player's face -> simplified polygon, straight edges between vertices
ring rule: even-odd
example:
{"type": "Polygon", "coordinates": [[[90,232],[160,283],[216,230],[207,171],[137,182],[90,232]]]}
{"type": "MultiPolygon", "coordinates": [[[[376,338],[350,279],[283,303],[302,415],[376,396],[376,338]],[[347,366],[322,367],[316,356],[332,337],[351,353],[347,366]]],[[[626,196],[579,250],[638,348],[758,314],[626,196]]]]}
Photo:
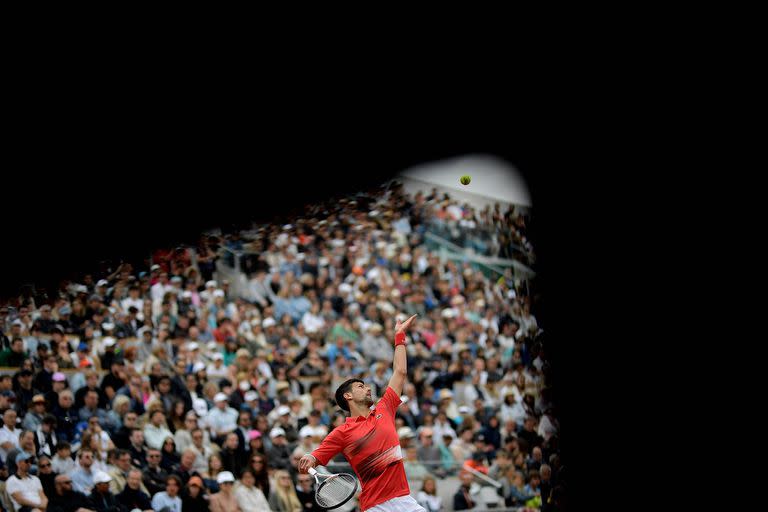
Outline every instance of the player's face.
{"type": "Polygon", "coordinates": [[[367,407],[373,404],[372,396],[371,391],[371,387],[360,382],[355,382],[352,387],[353,401],[359,404],[363,404],[367,407]]]}

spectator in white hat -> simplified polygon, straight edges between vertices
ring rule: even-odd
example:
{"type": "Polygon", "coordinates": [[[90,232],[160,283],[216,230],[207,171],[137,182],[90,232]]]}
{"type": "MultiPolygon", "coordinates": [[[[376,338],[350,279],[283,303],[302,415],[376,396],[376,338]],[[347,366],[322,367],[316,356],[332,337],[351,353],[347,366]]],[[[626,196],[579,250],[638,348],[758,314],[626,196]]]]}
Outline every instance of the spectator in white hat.
{"type": "Polygon", "coordinates": [[[206,419],[206,424],[210,430],[211,440],[219,444],[223,442],[227,434],[234,431],[237,427],[238,414],[236,410],[228,406],[228,398],[225,393],[219,392],[214,397],[214,401],[215,407],[208,412],[206,419]]]}
{"type": "Polygon", "coordinates": [[[284,429],[279,427],[275,427],[270,431],[269,435],[271,442],[271,448],[267,452],[268,459],[272,468],[288,470],[290,466],[290,452],[286,437],[286,433],[284,429]]]}
{"type": "Polygon", "coordinates": [[[108,512],[119,509],[120,505],[115,496],[110,490],[109,484],[112,480],[111,476],[102,471],[97,471],[94,476],[94,485],[93,490],[89,496],[94,505],[97,512],[108,512]]]}
{"type": "Polygon", "coordinates": [[[211,512],[241,512],[241,509],[235,496],[233,490],[235,479],[233,474],[228,471],[222,471],[217,475],[216,480],[219,485],[220,491],[210,497],[210,508],[211,512]]]}

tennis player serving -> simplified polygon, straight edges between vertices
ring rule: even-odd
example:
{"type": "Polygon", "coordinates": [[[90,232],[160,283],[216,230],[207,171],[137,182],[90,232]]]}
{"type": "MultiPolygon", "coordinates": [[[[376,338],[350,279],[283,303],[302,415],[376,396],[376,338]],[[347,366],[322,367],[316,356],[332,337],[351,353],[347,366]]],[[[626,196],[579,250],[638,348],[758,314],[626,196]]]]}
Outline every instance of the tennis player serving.
{"type": "Polygon", "coordinates": [[[370,387],[359,379],[350,379],[341,384],[335,394],[336,403],[350,414],[345,423],[332,431],[312,453],[303,456],[299,464],[299,473],[307,473],[309,468],[325,464],[341,451],[354,470],[362,486],[360,504],[362,511],[381,512],[427,512],[411,496],[402,461],[403,457],[395,425],[395,415],[407,376],[406,339],[405,332],[417,315],[413,315],[404,322],[396,321],[393,374],[382,397],[374,408],[370,387]]]}

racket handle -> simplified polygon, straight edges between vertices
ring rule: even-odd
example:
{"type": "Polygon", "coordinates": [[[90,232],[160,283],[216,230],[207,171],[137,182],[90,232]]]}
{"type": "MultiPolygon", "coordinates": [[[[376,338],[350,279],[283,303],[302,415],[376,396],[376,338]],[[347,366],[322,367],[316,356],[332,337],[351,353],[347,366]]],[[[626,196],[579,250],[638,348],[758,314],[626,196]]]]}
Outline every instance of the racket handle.
{"type": "Polygon", "coordinates": [[[318,473],[317,472],[314,468],[310,467],[308,470],[308,473],[313,476],[314,476],[318,473]]]}

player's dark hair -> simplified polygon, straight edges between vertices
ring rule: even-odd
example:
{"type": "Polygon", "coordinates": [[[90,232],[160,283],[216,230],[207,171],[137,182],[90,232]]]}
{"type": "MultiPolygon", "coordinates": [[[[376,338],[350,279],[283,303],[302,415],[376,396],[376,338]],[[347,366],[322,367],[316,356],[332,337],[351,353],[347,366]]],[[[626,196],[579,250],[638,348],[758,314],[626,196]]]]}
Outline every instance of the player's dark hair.
{"type": "Polygon", "coordinates": [[[349,406],[346,400],[343,395],[347,392],[349,392],[353,384],[359,382],[364,384],[364,380],[353,378],[347,380],[340,385],[337,389],[335,393],[335,399],[338,406],[342,409],[348,412],[350,411],[349,406]]]}

